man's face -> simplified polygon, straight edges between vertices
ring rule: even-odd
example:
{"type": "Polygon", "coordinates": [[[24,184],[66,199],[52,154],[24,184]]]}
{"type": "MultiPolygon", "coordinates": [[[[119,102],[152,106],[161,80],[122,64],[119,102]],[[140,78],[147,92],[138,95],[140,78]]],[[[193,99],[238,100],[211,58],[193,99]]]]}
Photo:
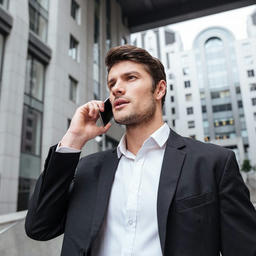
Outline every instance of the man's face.
{"type": "Polygon", "coordinates": [[[116,122],[125,125],[137,125],[143,122],[147,122],[153,118],[156,108],[156,103],[152,89],[152,85],[153,81],[150,75],[146,71],[144,65],[130,61],[121,61],[113,66],[109,72],[108,77],[108,85],[110,92],[110,100],[112,104],[114,118],[116,122]]]}

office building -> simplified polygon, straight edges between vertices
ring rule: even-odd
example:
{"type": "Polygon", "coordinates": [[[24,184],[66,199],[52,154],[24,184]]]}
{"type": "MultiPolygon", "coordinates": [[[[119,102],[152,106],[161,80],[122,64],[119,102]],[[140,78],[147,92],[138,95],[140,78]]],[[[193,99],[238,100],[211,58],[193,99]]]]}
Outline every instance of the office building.
{"type": "MultiPolygon", "coordinates": [[[[104,99],[108,95],[106,84],[106,71],[104,63],[104,57],[108,49],[112,46],[129,41],[128,28],[124,25],[119,4],[116,0],[95,1],[71,0],[67,1],[57,0],[52,1],[44,0],[24,0],[20,1],[4,0],[0,3],[0,56],[1,62],[0,87],[0,214],[27,209],[28,201],[37,179],[43,168],[44,162],[50,146],[58,143],[64,134],[77,107],[92,99],[104,99]]],[[[83,151],[81,156],[116,145],[122,133],[123,128],[114,125],[106,136],[97,138],[87,144],[83,151]]]]}
{"type": "Polygon", "coordinates": [[[160,58],[166,68],[167,78],[167,93],[164,119],[180,134],[203,141],[217,144],[232,149],[235,153],[238,161],[241,165],[244,159],[249,159],[252,165],[256,165],[256,109],[256,81],[255,77],[256,67],[256,55],[255,30],[256,26],[255,17],[255,12],[248,18],[248,29],[250,37],[245,40],[238,41],[230,31],[222,27],[211,27],[202,31],[195,37],[192,50],[184,51],[182,45],[178,32],[172,31],[167,27],[136,33],[131,36],[131,42],[150,51],[153,55],[160,58]],[[167,32],[172,33],[174,39],[169,46],[166,42],[166,36],[167,32]],[[159,41],[158,37],[159,34],[163,36],[159,41]]]}

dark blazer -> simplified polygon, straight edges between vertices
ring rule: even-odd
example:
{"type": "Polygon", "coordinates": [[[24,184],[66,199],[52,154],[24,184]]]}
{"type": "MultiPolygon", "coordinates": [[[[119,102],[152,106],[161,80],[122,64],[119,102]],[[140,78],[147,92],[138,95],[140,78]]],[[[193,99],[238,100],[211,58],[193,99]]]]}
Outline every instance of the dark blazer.
{"type": "MultiPolygon", "coordinates": [[[[224,256],[256,256],[256,212],[250,201],[248,190],[241,177],[234,153],[230,150],[212,144],[208,144],[180,136],[171,130],[164,155],[159,184],[157,204],[157,218],[162,251],[164,256],[219,256],[219,251],[224,256]]],[[[64,237],[61,256],[89,256],[93,244],[103,223],[107,208],[112,184],[118,164],[116,149],[97,153],[79,159],[80,153],[71,153],[65,154],[55,152],[56,146],[51,147],[45,163],[44,170],[37,182],[34,193],[31,199],[25,225],[27,236],[37,240],[48,240],[64,233],[64,237]]]]}

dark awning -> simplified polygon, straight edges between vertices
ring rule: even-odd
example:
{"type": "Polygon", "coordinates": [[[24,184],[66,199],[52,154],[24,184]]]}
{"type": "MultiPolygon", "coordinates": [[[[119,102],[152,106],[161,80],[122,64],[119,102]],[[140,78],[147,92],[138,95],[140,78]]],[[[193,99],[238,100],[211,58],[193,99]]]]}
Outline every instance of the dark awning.
{"type": "Polygon", "coordinates": [[[256,3],[256,0],[248,0],[244,1],[240,0],[118,0],[121,6],[124,19],[131,32],[137,32],[174,23],[184,21],[189,19],[196,18],[204,16],[234,9],[251,5],[256,3]]]}

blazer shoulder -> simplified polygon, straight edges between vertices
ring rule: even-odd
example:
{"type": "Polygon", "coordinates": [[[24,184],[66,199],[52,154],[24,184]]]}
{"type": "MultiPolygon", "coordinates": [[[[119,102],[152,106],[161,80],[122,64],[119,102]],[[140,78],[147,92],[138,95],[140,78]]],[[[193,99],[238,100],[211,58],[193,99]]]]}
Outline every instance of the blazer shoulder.
{"type": "Polygon", "coordinates": [[[183,137],[184,142],[190,154],[195,154],[204,155],[207,157],[215,157],[218,159],[227,159],[229,155],[234,154],[234,153],[232,150],[216,144],[203,142],[191,138],[185,137],[183,137]]]}

